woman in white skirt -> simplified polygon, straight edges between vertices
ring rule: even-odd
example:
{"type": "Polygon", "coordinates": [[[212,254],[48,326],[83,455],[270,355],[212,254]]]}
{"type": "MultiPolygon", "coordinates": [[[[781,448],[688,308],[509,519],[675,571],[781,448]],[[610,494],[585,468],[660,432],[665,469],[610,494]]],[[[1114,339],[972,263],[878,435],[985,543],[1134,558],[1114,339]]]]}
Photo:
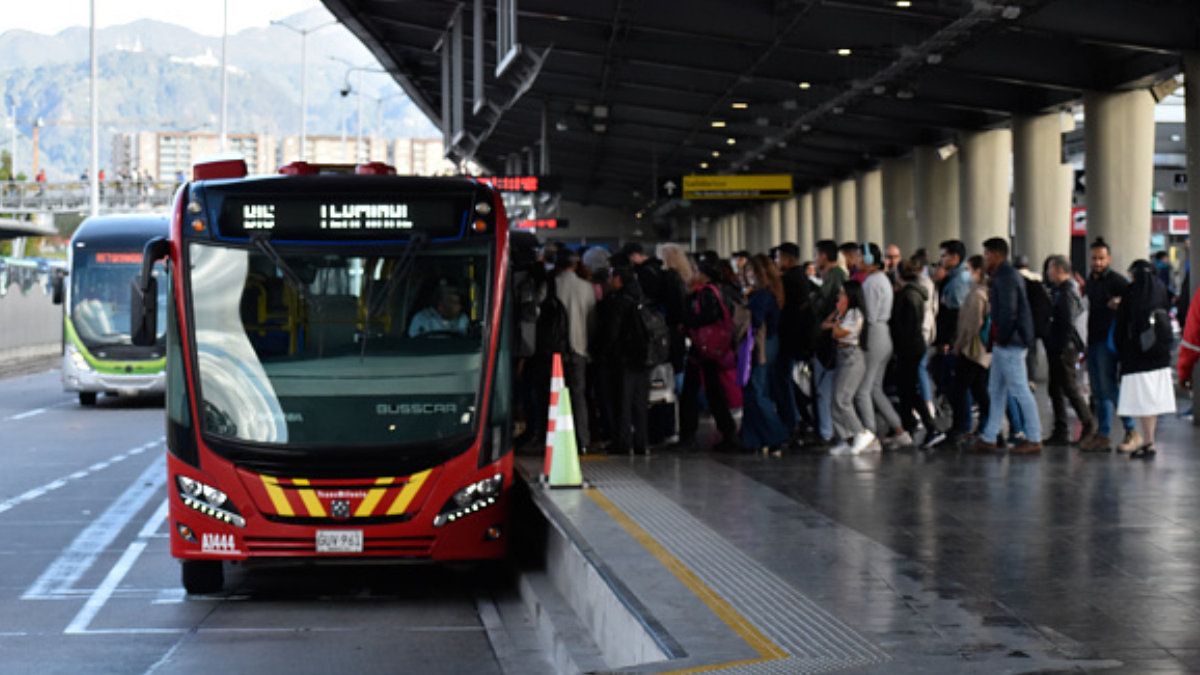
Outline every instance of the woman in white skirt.
{"type": "Polygon", "coordinates": [[[1173,333],[1168,312],[1169,304],[1168,292],[1157,276],[1154,266],[1148,261],[1138,260],[1130,268],[1132,283],[1126,290],[1118,306],[1113,334],[1121,369],[1118,415],[1139,418],[1142,427],[1144,444],[1134,450],[1130,458],[1149,459],[1156,455],[1155,434],[1158,415],[1175,412],[1176,406],[1174,387],[1171,376],[1170,363],[1173,333]]]}

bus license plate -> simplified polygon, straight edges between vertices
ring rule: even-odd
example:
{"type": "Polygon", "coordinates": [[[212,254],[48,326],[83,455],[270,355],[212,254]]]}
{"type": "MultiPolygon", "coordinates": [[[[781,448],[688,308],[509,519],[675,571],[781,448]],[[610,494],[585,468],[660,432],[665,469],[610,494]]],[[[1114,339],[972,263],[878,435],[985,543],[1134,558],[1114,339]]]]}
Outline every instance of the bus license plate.
{"type": "Polygon", "coordinates": [[[321,553],[361,553],[363,549],[363,530],[317,530],[316,535],[316,552],[321,553]]]}

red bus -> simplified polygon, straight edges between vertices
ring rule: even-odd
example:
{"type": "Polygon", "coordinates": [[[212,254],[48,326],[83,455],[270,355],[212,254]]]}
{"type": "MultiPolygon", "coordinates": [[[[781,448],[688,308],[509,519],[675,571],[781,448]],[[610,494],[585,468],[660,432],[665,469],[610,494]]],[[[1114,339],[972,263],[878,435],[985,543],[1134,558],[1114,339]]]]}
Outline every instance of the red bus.
{"type": "Polygon", "coordinates": [[[512,478],[511,403],[512,378],[506,296],[508,223],[498,191],[470,179],[401,177],[385,166],[325,167],[300,163],[284,167],[278,176],[247,177],[243,161],[197,164],[193,181],[181,187],[175,200],[170,238],[149,241],[132,295],[134,341],[153,341],[159,307],[153,263],[166,257],[169,269],[165,308],[167,361],[166,403],[171,551],[182,563],[182,582],[188,593],[212,593],[224,587],[224,562],[290,558],[381,558],[440,561],[498,558],[506,554],[508,498],[512,478]]]}

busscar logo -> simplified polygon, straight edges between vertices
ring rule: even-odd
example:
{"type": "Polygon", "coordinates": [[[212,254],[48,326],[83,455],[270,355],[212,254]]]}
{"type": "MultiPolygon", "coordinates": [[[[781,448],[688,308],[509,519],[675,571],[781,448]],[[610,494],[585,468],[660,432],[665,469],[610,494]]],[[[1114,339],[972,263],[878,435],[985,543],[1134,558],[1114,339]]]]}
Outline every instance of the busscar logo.
{"type": "Polygon", "coordinates": [[[457,413],[457,405],[453,403],[413,403],[391,404],[380,403],[376,407],[377,415],[383,416],[453,414],[457,413]]]}

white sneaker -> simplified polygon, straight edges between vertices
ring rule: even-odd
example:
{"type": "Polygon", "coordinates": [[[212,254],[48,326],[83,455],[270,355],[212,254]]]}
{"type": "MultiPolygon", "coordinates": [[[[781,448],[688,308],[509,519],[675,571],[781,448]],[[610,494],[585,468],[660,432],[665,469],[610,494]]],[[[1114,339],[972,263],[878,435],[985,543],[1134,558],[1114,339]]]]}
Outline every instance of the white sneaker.
{"type": "Polygon", "coordinates": [[[834,455],[840,455],[849,454],[851,450],[851,445],[844,440],[842,440],[829,451],[829,454],[834,455]]]}
{"type": "Polygon", "coordinates": [[[878,439],[872,431],[864,430],[855,435],[850,451],[850,453],[855,455],[865,453],[863,452],[878,451],[881,449],[878,439]]]}
{"type": "Polygon", "coordinates": [[[892,437],[892,447],[897,448],[907,448],[913,446],[914,442],[912,437],[907,431],[892,437]]]}

